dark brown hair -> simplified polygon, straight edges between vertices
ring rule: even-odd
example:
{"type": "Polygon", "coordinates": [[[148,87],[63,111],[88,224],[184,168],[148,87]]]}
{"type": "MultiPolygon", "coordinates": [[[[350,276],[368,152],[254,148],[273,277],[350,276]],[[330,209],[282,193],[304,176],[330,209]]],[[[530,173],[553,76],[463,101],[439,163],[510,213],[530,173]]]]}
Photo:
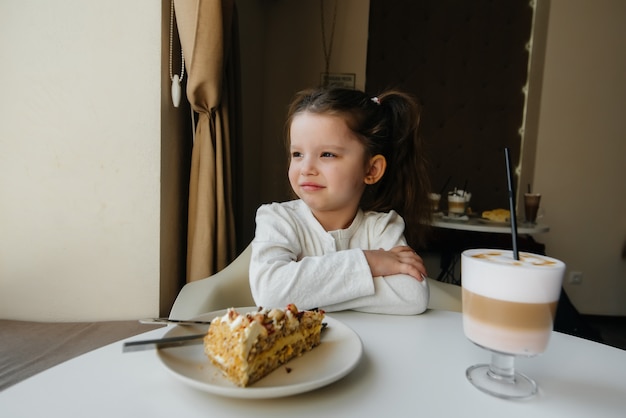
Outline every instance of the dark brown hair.
{"type": "Polygon", "coordinates": [[[363,210],[386,212],[392,209],[399,213],[404,219],[406,224],[405,236],[409,244],[414,248],[423,246],[431,214],[428,198],[430,187],[422,141],[419,135],[419,127],[421,107],[414,97],[404,92],[393,90],[386,91],[374,97],[357,90],[330,87],[306,90],[297,93],[289,108],[286,124],[286,139],[289,144],[289,131],[293,118],[304,111],[318,114],[337,115],[345,118],[348,125],[361,139],[365,147],[367,159],[380,153],[387,159],[387,169],[380,181],[367,187],[361,199],[361,206],[363,210]]]}

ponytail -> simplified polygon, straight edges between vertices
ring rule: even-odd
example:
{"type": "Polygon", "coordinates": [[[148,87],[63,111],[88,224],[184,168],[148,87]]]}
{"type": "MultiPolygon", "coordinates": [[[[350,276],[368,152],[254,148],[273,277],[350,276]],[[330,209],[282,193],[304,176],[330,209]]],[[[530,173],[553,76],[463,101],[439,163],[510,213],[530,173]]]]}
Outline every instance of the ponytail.
{"type": "Polygon", "coordinates": [[[384,155],[387,160],[387,169],[385,174],[379,182],[369,187],[362,199],[362,206],[363,210],[386,211],[393,209],[404,218],[406,225],[405,236],[409,244],[414,248],[423,247],[426,243],[426,233],[431,217],[431,210],[428,204],[428,193],[430,189],[430,184],[422,139],[419,134],[419,128],[421,113],[421,105],[411,96],[403,92],[395,91],[388,91],[376,96],[384,115],[382,120],[386,125],[386,139],[390,144],[388,152],[384,155]]]}

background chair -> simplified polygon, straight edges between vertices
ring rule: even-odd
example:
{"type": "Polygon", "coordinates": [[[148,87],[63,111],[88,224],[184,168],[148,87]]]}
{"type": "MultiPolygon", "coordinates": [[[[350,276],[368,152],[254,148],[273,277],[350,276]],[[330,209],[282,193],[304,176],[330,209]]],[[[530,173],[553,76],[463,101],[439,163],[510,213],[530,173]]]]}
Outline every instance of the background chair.
{"type": "MultiPolygon", "coordinates": [[[[255,306],[251,293],[248,278],[248,273],[251,251],[250,244],[234,261],[221,271],[207,278],[188,283],[182,288],[175,301],[170,313],[170,319],[189,319],[208,312],[233,307],[255,306]]],[[[440,282],[429,278],[430,298],[428,308],[461,312],[461,288],[456,285],[440,282]]]]}

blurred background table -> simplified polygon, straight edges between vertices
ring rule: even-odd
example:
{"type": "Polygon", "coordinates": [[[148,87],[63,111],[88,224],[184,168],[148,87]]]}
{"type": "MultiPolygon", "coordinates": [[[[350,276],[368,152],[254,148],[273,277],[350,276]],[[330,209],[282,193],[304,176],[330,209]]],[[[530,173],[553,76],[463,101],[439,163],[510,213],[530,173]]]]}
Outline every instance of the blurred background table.
{"type": "MultiPolygon", "coordinates": [[[[481,232],[493,234],[511,234],[511,227],[509,223],[503,223],[495,222],[480,218],[466,218],[466,220],[458,220],[440,216],[436,216],[431,224],[433,227],[445,229],[449,229],[463,231],[481,232]]],[[[549,232],[549,226],[544,224],[531,224],[524,222],[519,222],[517,225],[518,234],[531,235],[549,232]]]]}
{"type": "MultiPolygon", "coordinates": [[[[501,223],[473,217],[464,217],[464,219],[452,219],[439,215],[435,215],[431,225],[433,227],[427,247],[422,252],[436,254],[440,259],[440,272],[436,278],[437,280],[460,285],[461,283],[459,260],[462,252],[467,249],[478,248],[511,249],[512,245],[511,227],[509,223],[501,223]]],[[[519,222],[517,226],[518,236],[518,249],[522,251],[545,255],[545,245],[535,240],[533,236],[538,234],[550,232],[549,226],[544,224],[531,224],[519,222]]]]}

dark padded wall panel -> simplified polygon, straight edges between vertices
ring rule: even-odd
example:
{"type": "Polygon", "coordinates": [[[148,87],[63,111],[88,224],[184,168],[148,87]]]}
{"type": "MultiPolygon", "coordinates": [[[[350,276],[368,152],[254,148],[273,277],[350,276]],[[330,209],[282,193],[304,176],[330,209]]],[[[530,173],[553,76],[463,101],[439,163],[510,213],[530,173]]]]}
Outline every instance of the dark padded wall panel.
{"type": "Polygon", "coordinates": [[[533,12],[527,0],[371,0],[366,81],[366,90],[373,94],[390,87],[400,88],[415,94],[423,103],[422,134],[426,141],[433,187],[437,192],[451,175],[449,188],[460,187],[467,181],[469,191],[473,193],[471,207],[476,211],[508,206],[504,147],[510,147],[514,165],[519,162],[521,139],[519,131],[522,125],[525,96],[522,91],[527,79],[528,44],[530,37],[533,12]]]}

